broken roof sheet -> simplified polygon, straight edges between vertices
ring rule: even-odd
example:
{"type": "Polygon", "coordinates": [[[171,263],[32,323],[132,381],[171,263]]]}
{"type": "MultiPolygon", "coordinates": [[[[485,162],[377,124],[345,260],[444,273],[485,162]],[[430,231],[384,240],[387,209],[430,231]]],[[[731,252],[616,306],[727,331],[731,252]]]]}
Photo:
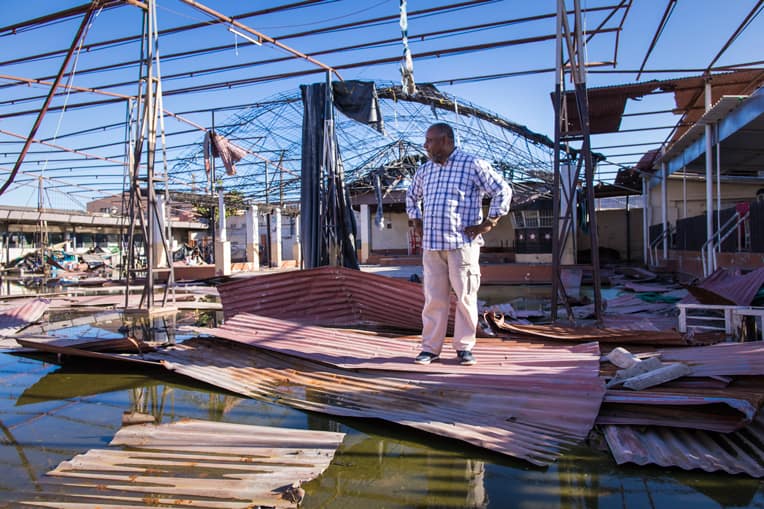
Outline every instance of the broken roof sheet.
{"type": "Polygon", "coordinates": [[[703,347],[669,348],[659,350],[663,362],[683,362],[691,367],[693,376],[721,376],[750,375],[755,376],[764,375],[764,342],[758,341],[740,343],[721,343],[703,347]]]}
{"type": "Polygon", "coordinates": [[[59,464],[44,481],[45,489],[20,503],[43,507],[114,507],[177,506],[241,508],[256,507],[296,508],[301,500],[297,490],[300,483],[315,478],[328,467],[344,437],[341,433],[192,420],[185,420],[167,424],[144,424],[125,427],[119,430],[109,445],[126,447],[126,449],[93,449],[59,464]]]}
{"type": "Polygon", "coordinates": [[[50,299],[41,298],[37,298],[23,304],[0,309],[0,337],[5,336],[12,336],[25,327],[41,318],[47,310],[50,303],[50,299]]]}
{"type": "MultiPolygon", "coordinates": [[[[429,366],[426,370],[410,362],[412,371],[408,373],[362,369],[349,370],[234,343],[199,339],[185,342],[166,351],[150,354],[150,359],[161,360],[168,369],[249,397],[267,398],[300,409],[344,416],[380,419],[466,442],[499,453],[521,458],[538,465],[548,465],[571,446],[585,439],[594,422],[605,387],[598,376],[599,352],[596,344],[578,345],[570,349],[547,350],[535,348],[528,352],[519,352],[525,363],[512,363],[513,351],[505,347],[476,350],[481,363],[475,368],[429,366]],[[499,357],[505,359],[506,374],[497,374],[499,357]]],[[[294,351],[288,337],[284,337],[283,351],[294,351]]]]}
{"type": "Polygon", "coordinates": [[[604,434],[611,452],[618,464],[635,463],[640,465],[655,464],[665,467],[677,466],[686,470],[700,469],[708,472],[723,471],[732,474],[744,473],[753,477],[764,477],[764,466],[761,461],[764,456],[764,417],[760,414],[754,422],[740,431],[726,434],[703,431],[661,427],[639,427],[610,425],[604,427],[604,434]]]}
{"type": "MultiPolygon", "coordinates": [[[[422,325],[421,312],[424,302],[422,286],[412,282],[340,267],[327,267],[256,276],[240,279],[218,286],[225,317],[230,318],[238,313],[245,312],[304,323],[331,326],[376,326],[391,327],[420,332],[422,325]]],[[[453,301],[449,328],[453,326],[453,301]]]]}
{"type": "Polygon", "coordinates": [[[503,316],[490,313],[484,315],[494,331],[510,337],[535,338],[548,340],[577,342],[594,341],[609,343],[632,344],[669,345],[677,346],[693,344],[697,341],[703,342],[719,337],[718,333],[703,333],[694,335],[691,340],[684,335],[674,330],[659,331],[606,328],[588,326],[544,325],[529,325],[506,322],[503,316]]]}
{"type": "MultiPolygon", "coordinates": [[[[674,134],[673,141],[678,140],[688,128],[702,116],[705,110],[705,76],[685,77],[609,86],[587,88],[590,116],[590,128],[592,134],[618,132],[627,99],[638,99],[655,91],[673,92],[676,106],[675,113],[682,114],[681,125],[674,134]]],[[[764,70],[753,69],[714,74],[711,76],[712,90],[712,103],[717,102],[724,95],[746,95],[751,93],[764,83],[764,70]]],[[[580,132],[580,122],[577,115],[575,91],[569,91],[564,94],[569,116],[569,129],[573,132],[580,132]]]]}
{"type": "Polygon", "coordinates": [[[747,306],[751,304],[759,291],[764,285],[764,266],[742,275],[739,270],[735,269],[720,268],[696,285],[687,286],[690,295],[683,299],[682,303],[696,303],[747,306]]]}
{"type": "Polygon", "coordinates": [[[481,363],[468,368],[458,365],[455,353],[448,345],[444,350],[444,361],[430,366],[415,365],[412,360],[417,350],[417,341],[342,330],[332,330],[241,313],[218,329],[204,331],[223,336],[233,334],[243,343],[206,339],[192,339],[164,350],[138,355],[99,353],[74,348],[29,342],[24,345],[60,353],[162,366],[172,371],[245,396],[277,401],[301,410],[321,412],[333,415],[381,419],[465,442],[540,465],[548,465],[567,449],[585,439],[593,425],[604,393],[604,382],[599,376],[599,349],[596,343],[550,347],[535,345],[514,345],[493,339],[482,340],[474,350],[481,363]]]}
{"type": "Polygon", "coordinates": [[[742,388],[726,387],[722,389],[713,389],[703,386],[695,388],[671,387],[667,384],[639,391],[619,390],[607,390],[596,424],[655,425],[723,432],[731,432],[751,423],[764,400],[764,395],[759,391],[742,388]]]}

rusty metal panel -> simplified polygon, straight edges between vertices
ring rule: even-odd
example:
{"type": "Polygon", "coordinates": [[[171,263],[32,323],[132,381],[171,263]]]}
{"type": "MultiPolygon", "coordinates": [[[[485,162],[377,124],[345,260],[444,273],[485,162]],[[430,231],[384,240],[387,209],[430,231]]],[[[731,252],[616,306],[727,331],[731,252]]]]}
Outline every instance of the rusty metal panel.
{"type": "Polygon", "coordinates": [[[673,387],[657,387],[640,391],[616,390],[611,389],[607,391],[597,419],[597,425],[611,424],[628,425],[652,425],[696,429],[721,432],[732,432],[750,424],[764,401],[764,394],[754,388],[739,388],[711,389],[704,387],[693,389],[673,387]]]}
{"type": "Polygon", "coordinates": [[[486,318],[494,331],[512,338],[534,338],[545,340],[580,342],[584,341],[596,341],[606,343],[631,344],[668,345],[676,346],[694,344],[698,342],[709,342],[718,341],[720,335],[716,333],[700,333],[693,336],[691,341],[682,334],[674,330],[657,331],[647,330],[620,329],[600,327],[580,327],[561,325],[529,325],[506,322],[503,316],[487,313],[486,318]]]}
{"type": "Polygon", "coordinates": [[[640,465],[655,464],[665,467],[679,467],[686,470],[700,469],[709,472],[722,471],[732,474],[744,473],[753,477],[764,477],[764,465],[761,460],[764,456],[764,418],[760,414],[755,421],[741,431],[726,434],[695,430],[659,427],[638,427],[609,425],[604,427],[604,434],[611,452],[618,464],[635,463],[640,465]]]}
{"type": "Polygon", "coordinates": [[[164,506],[244,508],[255,507],[297,508],[304,494],[299,485],[318,476],[328,467],[345,434],[340,433],[191,420],[160,425],[146,424],[123,427],[109,444],[127,449],[94,449],[61,464],[47,474],[55,478],[46,480],[44,492],[19,503],[45,507],[127,507],[164,506]]]}
{"type": "MultiPolygon", "coordinates": [[[[255,276],[236,280],[218,287],[226,319],[239,313],[244,312],[305,323],[329,326],[379,326],[421,331],[422,324],[421,313],[424,302],[422,286],[412,282],[340,267],[320,267],[313,269],[255,276]]],[[[454,326],[452,317],[450,326],[454,326]]]]}
{"type": "Polygon", "coordinates": [[[741,343],[721,343],[709,346],[678,348],[669,348],[658,350],[663,362],[682,362],[690,366],[692,370],[692,376],[700,377],[725,376],[764,375],[764,342],[760,341],[741,343]]]}
{"type": "Polygon", "coordinates": [[[188,341],[167,351],[148,354],[151,360],[161,360],[168,369],[249,397],[267,398],[300,409],[344,416],[377,418],[463,441],[540,465],[548,465],[570,446],[583,440],[591,430],[604,393],[604,385],[598,375],[599,349],[595,343],[564,348],[514,347],[492,341],[475,348],[480,364],[469,367],[460,366],[454,361],[419,367],[411,362],[414,342],[375,339],[363,334],[345,336],[346,331],[326,331],[322,335],[316,328],[292,323],[292,333],[302,336],[292,344],[289,334],[282,337],[280,346],[274,344],[279,331],[269,335],[265,329],[253,329],[253,337],[261,336],[264,350],[234,343],[200,339],[188,341]],[[323,344],[326,350],[335,345],[333,359],[319,348],[303,352],[312,336],[314,345],[326,343],[328,334],[335,343],[323,344]],[[336,367],[334,361],[348,369],[336,367]],[[344,352],[352,346],[352,353],[344,352]]]}
{"type": "Polygon", "coordinates": [[[746,274],[741,274],[736,270],[721,268],[710,275],[698,284],[687,287],[691,295],[681,301],[688,303],[698,302],[702,304],[733,305],[746,306],[750,305],[764,284],[764,267],[760,267],[746,274]]]}
{"type": "Polygon", "coordinates": [[[31,323],[40,319],[48,308],[50,300],[42,298],[37,298],[20,305],[0,309],[0,336],[11,336],[31,323]]]}

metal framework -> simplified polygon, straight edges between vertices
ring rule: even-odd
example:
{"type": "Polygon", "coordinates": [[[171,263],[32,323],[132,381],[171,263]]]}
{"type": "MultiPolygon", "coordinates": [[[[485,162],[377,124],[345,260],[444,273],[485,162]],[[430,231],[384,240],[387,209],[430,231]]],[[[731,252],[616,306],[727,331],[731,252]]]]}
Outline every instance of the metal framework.
{"type": "Polygon", "coordinates": [[[571,253],[575,232],[574,194],[583,169],[586,208],[590,222],[589,228],[595,316],[598,323],[602,322],[602,302],[600,282],[599,245],[594,197],[594,167],[591,149],[586,77],[585,47],[583,41],[583,28],[581,16],[580,0],[574,0],[574,26],[571,30],[564,0],[557,0],[557,13],[556,81],[554,94],[555,126],[553,225],[553,267],[551,315],[553,320],[558,319],[558,305],[560,301],[565,305],[569,319],[573,316],[562,280],[562,269],[575,263],[575,252],[571,253]],[[564,88],[567,73],[574,86],[580,130],[571,133],[564,101],[564,88]],[[570,142],[581,142],[581,149],[577,156],[562,160],[560,156],[563,146],[570,142]],[[563,185],[562,168],[569,165],[573,171],[567,186],[563,185]],[[568,67],[564,66],[564,54],[568,56],[568,67]]]}
{"type": "MultiPolygon", "coordinates": [[[[128,308],[130,287],[139,281],[139,275],[143,275],[143,290],[137,311],[145,311],[150,315],[175,301],[175,284],[171,250],[169,245],[170,231],[169,217],[164,212],[164,207],[158,203],[155,185],[156,181],[167,182],[155,169],[157,148],[157,133],[161,130],[161,144],[164,149],[164,121],[158,47],[158,35],[155,0],[147,0],[144,16],[143,31],[144,36],[141,75],[138,98],[135,104],[134,115],[130,115],[133,128],[131,137],[128,141],[128,153],[130,177],[130,189],[128,207],[130,220],[127,244],[127,261],[125,279],[125,307],[128,308]],[[154,294],[156,279],[160,274],[166,274],[166,282],[163,287],[161,306],[157,307],[154,294]],[[140,228],[143,242],[139,242],[135,228],[140,228]],[[166,267],[159,269],[160,259],[163,255],[166,267]],[[157,244],[162,247],[160,255],[155,248],[157,244]]],[[[168,203],[166,184],[163,203],[168,203]]]]}

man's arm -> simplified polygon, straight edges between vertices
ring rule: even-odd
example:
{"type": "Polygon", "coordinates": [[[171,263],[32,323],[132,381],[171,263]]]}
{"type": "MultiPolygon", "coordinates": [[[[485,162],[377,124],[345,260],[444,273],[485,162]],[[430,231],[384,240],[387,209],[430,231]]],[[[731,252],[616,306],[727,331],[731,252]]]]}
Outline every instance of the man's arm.
{"type": "Polygon", "coordinates": [[[489,163],[481,160],[476,160],[476,175],[478,183],[481,188],[491,199],[488,213],[484,220],[479,224],[466,227],[464,231],[470,238],[489,232],[497,225],[502,216],[508,214],[513,192],[511,188],[500,174],[494,170],[489,163]]]}

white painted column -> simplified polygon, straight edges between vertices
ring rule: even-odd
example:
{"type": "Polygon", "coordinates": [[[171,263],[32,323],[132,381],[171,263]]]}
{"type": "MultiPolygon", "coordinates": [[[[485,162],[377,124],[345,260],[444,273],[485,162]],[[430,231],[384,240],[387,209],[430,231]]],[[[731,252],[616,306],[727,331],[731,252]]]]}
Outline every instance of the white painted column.
{"type": "Polygon", "coordinates": [[[218,187],[218,240],[222,242],[227,241],[226,214],[224,198],[224,193],[222,187],[218,187]]]}
{"type": "Polygon", "coordinates": [[[272,267],[281,267],[282,259],[281,236],[282,238],[281,211],[279,207],[274,207],[271,220],[271,237],[270,241],[271,243],[270,250],[271,256],[270,258],[272,267]]]}
{"type": "Polygon", "coordinates": [[[251,205],[247,210],[246,219],[246,232],[245,230],[246,254],[247,260],[252,266],[252,271],[259,271],[260,266],[259,249],[259,234],[258,207],[255,205],[251,205]]]}
{"type": "Polygon", "coordinates": [[[297,269],[302,268],[301,251],[300,223],[300,216],[299,214],[294,217],[294,230],[293,245],[292,249],[293,253],[293,258],[295,261],[297,269]]]}
{"type": "Polygon", "coordinates": [[[368,204],[360,204],[360,211],[359,232],[361,244],[360,263],[364,264],[367,263],[370,255],[371,226],[370,209],[368,204]]]}
{"type": "Polygon", "coordinates": [[[162,238],[162,234],[165,230],[166,218],[166,206],[164,196],[160,195],[156,195],[156,206],[157,220],[153,222],[153,247],[152,245],[154,266],[156,268],[164,268],[168,267],[167,258],[165,252],[165,247],[162,238]]]}
{"type": "Polygon", "coordinates": [[[218,208],[219,220],[218,235],[214,245],[215,263],[215,276],[226,276],[231,274],[231,245],[227,238],[224,196],[222,186],[218,188],[218,197],[219,203],[218,208]]]}

